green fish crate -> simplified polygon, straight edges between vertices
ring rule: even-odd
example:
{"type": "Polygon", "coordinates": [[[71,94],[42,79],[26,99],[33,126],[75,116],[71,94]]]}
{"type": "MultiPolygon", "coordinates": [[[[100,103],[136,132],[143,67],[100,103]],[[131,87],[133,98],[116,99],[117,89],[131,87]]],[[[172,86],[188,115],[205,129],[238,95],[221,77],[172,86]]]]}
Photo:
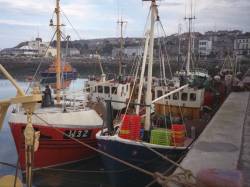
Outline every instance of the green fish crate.
{"type": "Polygon", "coordinates": [[[171,131],[166,129],[158,128],[156,129],[151,130],[151,134],[150,141],[151,144],[164,145],[169,146],[171,145],[172,135],[171,131]]]}

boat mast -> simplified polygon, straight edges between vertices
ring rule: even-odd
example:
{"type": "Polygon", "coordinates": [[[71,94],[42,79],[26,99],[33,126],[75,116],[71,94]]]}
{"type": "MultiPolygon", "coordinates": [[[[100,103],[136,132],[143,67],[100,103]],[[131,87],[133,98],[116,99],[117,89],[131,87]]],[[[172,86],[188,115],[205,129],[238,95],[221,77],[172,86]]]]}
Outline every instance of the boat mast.
{"type": "Polygon", "coordinates": [[[60,6],[59,4],[60,0],[56,0],[56,6],[55,10],[56,16],[56,30],[57,40],[56,42],[57,52],[55,64],[56,74],[56,97],[57,103],[60,103],[60,98],[61,80],[61,32],[60,15],[60,6]]]}
{"type": "Polygon", "coordinates": [[[117,22],[120,26],[120,54],[119,58],[120,56],[119,63],[119,76],[123,75],[122,74],[122,60],[123,60],[122,58],[124,45],[123,34],[123,28],[124,24],[128,23],[125,21],[124,22],[121,16],[121,20],[118,20],[117,22]]]}
{"type": "Polygon", "coordinates": [[[146,34],[146,38],[144,50],[143,57],[142,67],[141,69],[140,80],[139,85],[138,96],[137,101],[138,105],[136,107],[136,114],[139,115],[140,107],[141,97],[142,93],[143,83],[144,76],[146,63],[147,59],[148,52],[149,36],[150,38],[149,34],[150,34],[147,30],[146,34]]]}
{"type": "MultiPolygon", "coordinates": [[[[151,118],[150,119],[151,111],[151,107],[149,107],[152,103],[152,73],[153,59],[154,41],[154,30],[156,18],[158,15],[157,9],[156,0],[151,0],[151,22],[150,31],[149,50],[149,55],[148,70],[147,83],[146,102],[147,108],[146,106],[146,110],[145,129],[145,134],[146,136],[149,135],[150,126],[151,118]]],[[[147,136],[146,138],[148,138],[147,136]]]]}
{"type": "Polygon", "coordinates": [[[178,27],[178,59],[177,57],[178,66],[180,64],[181,52],[181,24],[179,24],[178,27]]]}
{"type": "Polygon", "coordinates": [[[191,9],[190,16],[188,17],[184,16],[186,17],[183,19],[188,20],[188,28],[189,26],[188,35],[189,40],[188,43],[188,52],[187,57],[186,70],[188,76],[190,74],[190,70],[191,54],[192,38],[192,33],[191,35],[192,29],[192,20],[196,19],[195,16],[192,15],[192,8],[193,10],[192,5],[193,7],[192,2],[194,0],[191,0],[191,9]]]}

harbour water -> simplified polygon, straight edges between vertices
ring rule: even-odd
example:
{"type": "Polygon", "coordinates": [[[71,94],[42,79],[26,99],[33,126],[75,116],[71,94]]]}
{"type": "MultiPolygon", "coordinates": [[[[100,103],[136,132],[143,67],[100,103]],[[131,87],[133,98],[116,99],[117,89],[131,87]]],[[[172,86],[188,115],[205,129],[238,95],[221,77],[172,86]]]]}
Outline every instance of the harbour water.
{"type": "MultiPolygon", "coordinates": [[[[55,168],[51,169],[44,169],[39,171],[35,171],[33,178],[33,187],[64,187],[68,186],[77,187],[83,186],[88,187],[111,187],[108,180],[108,177],[103,169],[103,166],[99,157],[97,157],[87,160],[76,163],[62,167],[55,168]]],[[[17,160],[18,159],[15,146],[10,130],[8,123],[8,115],[12,109],[10,108],[6,117],[4,123],[3,127],[0,133],[0,175],[15,175],[17,160]],[[7,166],[5,163],[12,165],[13,166],[7,166]]],[[[0,99],[13,97],[16,93],[16,91],[9,81],[5,80],[0,80],[0,99]]],[[[69,89],[70,91],[74,91],[79,90],[83,87],[85,80],[83,79],[78,79],[71,82],[69,89]]],[[[25,91],[28,86],[28,82],[18,82],[25,91]]],[[[22,178],[21,170],[18,171],[18,177],[22,178]]]]}

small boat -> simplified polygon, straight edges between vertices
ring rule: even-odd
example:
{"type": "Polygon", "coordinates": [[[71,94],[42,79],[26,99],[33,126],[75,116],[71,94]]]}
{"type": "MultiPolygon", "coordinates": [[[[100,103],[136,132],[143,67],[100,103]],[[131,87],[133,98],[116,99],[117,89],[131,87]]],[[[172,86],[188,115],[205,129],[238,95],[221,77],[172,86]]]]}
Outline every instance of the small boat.
{"type": "MultiPolygon", "coordinates": [[[[97,153],[82,145],[72,138],[90,145],[97,148],[97,141],[95,136],[98,130],[100,130],[103,124],[103,121],[99,114],[94,110],[86,106],[83,100],[74,101],[73,103],[64,99],[62,100],[63,96],[61,94],[62,85],[61,81],[62,77],[60,45],[61,39],[61,25],[60,21],[55,24],[57,35],[57,54],[54,65],[50,69],[48,73],[48,77],[56,78],[56,101],[54,101],[51,89],[47,85],[44,93],[43,98],[41,103],[36,103],[31,122],[35,131],[40,133],[39,146],[38,150],[34,153],[32,161],[32,168],[35,169],[60,165],[86,159],[95,156],[97,153]]],[[[16,107],[10,115],[9,119],[9,123],[16,147],[19,159],[20,166],[23,171],[27,166],[26,160],[28,159],[25,155],[26,151],[24,131],[27,124],[27,112],[26,112],[18,107],[16,107]]],[[[74,77],[76,72],[68,66],[63,66],[68,70],[62,75],[74,77]]],[[[60,9],[59,0],[56,0],[56,6],[55,11],[57,18],[57,20],[60,20],[60,9]]],[[[35,89],[37,93],[41,93],[39,89],[35,89]]]]}
{"type": "Polygon", "coordinates": [[[90,77],[86,84],[88,94],[88,99],[94,102],[103,101],[103,102],[108,99],[116,100],[117,101],[121,101],[116,103],[112,103],[112,107],[114,111],[118,111],[122,110],[127,107],[125,103],[129,100],[131,92],[131,83],[132,81],[130,79],[118,80],[117,79],[106,81],[106,77],[102,75],[102,78],[94,77],[90,77]]]}
{"type": "MultiPolygon", "coordinates": [[[[40,72],[41,79],[41,83],[43,84],[54,83],[56,82],[56,69],[54,64],[52,65],[50,65],[48,69],[44,71],[40,72]]],[[[78,73],[76,69],[74,68],[69,64],[65,64],[61,71],[61,73],[60,77],[61,77],[65,80],[73,80],[77,79],[78,73]]]]}
{"type": "Polygon", "coordinates": [[[87,82],[86,83],[87,92],[89,93],[88,98],[91,101],[97,102],[99,101],[103,101],[105,105],[104,101],[108,99],[119,101],[120,102],[112,103],[112,108],[114,113],[117,113],[118,111],[122,111],[126,108],[126,104],[123,103],[125,103],[130,99],[131,95],[131,89],[134,81],[132,76],[126,76],[125,73],[125,64],[122,62],[123,58],[123,40],[124,42],[123,35],[123,26],[126,22],[122,20],[122,17],[118,22],[120,25],[121,31],[120,44],[119,63],[119,67],[118,74],[114,76],[113,76],[111,80],[107,80],[107,76],[104,72],[100,58],[100,55],[96,54],[97,59],[100,66],[101,74],[102,72],[101,76],[89,76],[89,78],[87,82]]]}
{"type": "MultiPolygon", "coordinates": [[[[70,65],[66,60],[62,60],[60,57],[60,66],[58,66],[58,61],[56,57],[53,64],[51,64],[47,70],[40,72],[41,81],[40,79],[41,84],[56,83],[57,79],[58,79],[57,74],[58,76],[57,72],[60,71],[60,75],[61,79],[65,80],[65,81],[78,79],[77,78],[78,74],[77,70],[70,65]]],[[[53,19],[51,19],[50,22],[50,26],[57,26],[53,24],[53,19]]],[[[67,37],[67,42],[66,55],[67,53],[68,47],[69,37],[67,37]]],[[[57,35],[57,41],[59,38],[58,37],[57,35]]],[[[60,23],[60,19],[56,21],[59,21],[60,23]]],[[[61,49],[61,44],[59,46],[61,49]]],[[[58,31],[56,32],[60,32],[62,31],[58,31]]],[[[61,52],[60,50],[60,54],[61,56],[61,52]]],[[[58,49],[57,52],[58,54],[58,49]]],[[[56,10],[55,11],[56,13],[56,10]]]]}

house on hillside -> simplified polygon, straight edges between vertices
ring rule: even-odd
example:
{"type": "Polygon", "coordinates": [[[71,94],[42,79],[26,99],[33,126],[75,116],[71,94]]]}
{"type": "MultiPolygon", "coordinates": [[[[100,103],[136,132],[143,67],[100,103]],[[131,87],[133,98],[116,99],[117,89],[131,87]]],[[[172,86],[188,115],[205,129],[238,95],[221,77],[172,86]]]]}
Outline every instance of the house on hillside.
{"type": "MultiPolygon", "coordinates": [[[[143,49],[139,46],[130,46],[123,49],[123,56],[127,57],[128,58],[132,58],[136,56],[142,56],[143,54],[143,49]]],[[[121,52],[120,48],[114,48],[112,51],[112,57],[120,57],[118,56],[122,53],[121,52]]]]}
{"type": "Polygon", "coordinates": [[[212,41],[211,41],[207,39],[203,39],[199,40],[199,55],[202,56],[207,56],[211,54],[212,50],[212,41]]]}
{"type": "Polygon", "coordinates": [[[70,57],[75,56],[79,56],[80,54],[80,50],[79,50],[76,48],[71,48],[65,49],[67,48],[62,48],[62,54],[65,56],[70,57]]]}
{"type": "Polygon", "coordinates": [[[0,54],[4,55],[17,56],[21,55],[24,56],[40,56],[51,57],[55,57],[56,53],[56,49],[50,46],[49,43],[50,42],[43,42],[41,38],[35,38],[37,39],[25,42],[20,43],[20,44],[13,48],[3,49],[0,54]]]}
{"type": "Polygon", "coordinates": [[[241,58],[243,57],[250,56],[250,33],[246,33],[244,34],[238,35],[236,39],[234,41],[234,49],[235,53],[237,56],[237,57],[241,58]]]}

